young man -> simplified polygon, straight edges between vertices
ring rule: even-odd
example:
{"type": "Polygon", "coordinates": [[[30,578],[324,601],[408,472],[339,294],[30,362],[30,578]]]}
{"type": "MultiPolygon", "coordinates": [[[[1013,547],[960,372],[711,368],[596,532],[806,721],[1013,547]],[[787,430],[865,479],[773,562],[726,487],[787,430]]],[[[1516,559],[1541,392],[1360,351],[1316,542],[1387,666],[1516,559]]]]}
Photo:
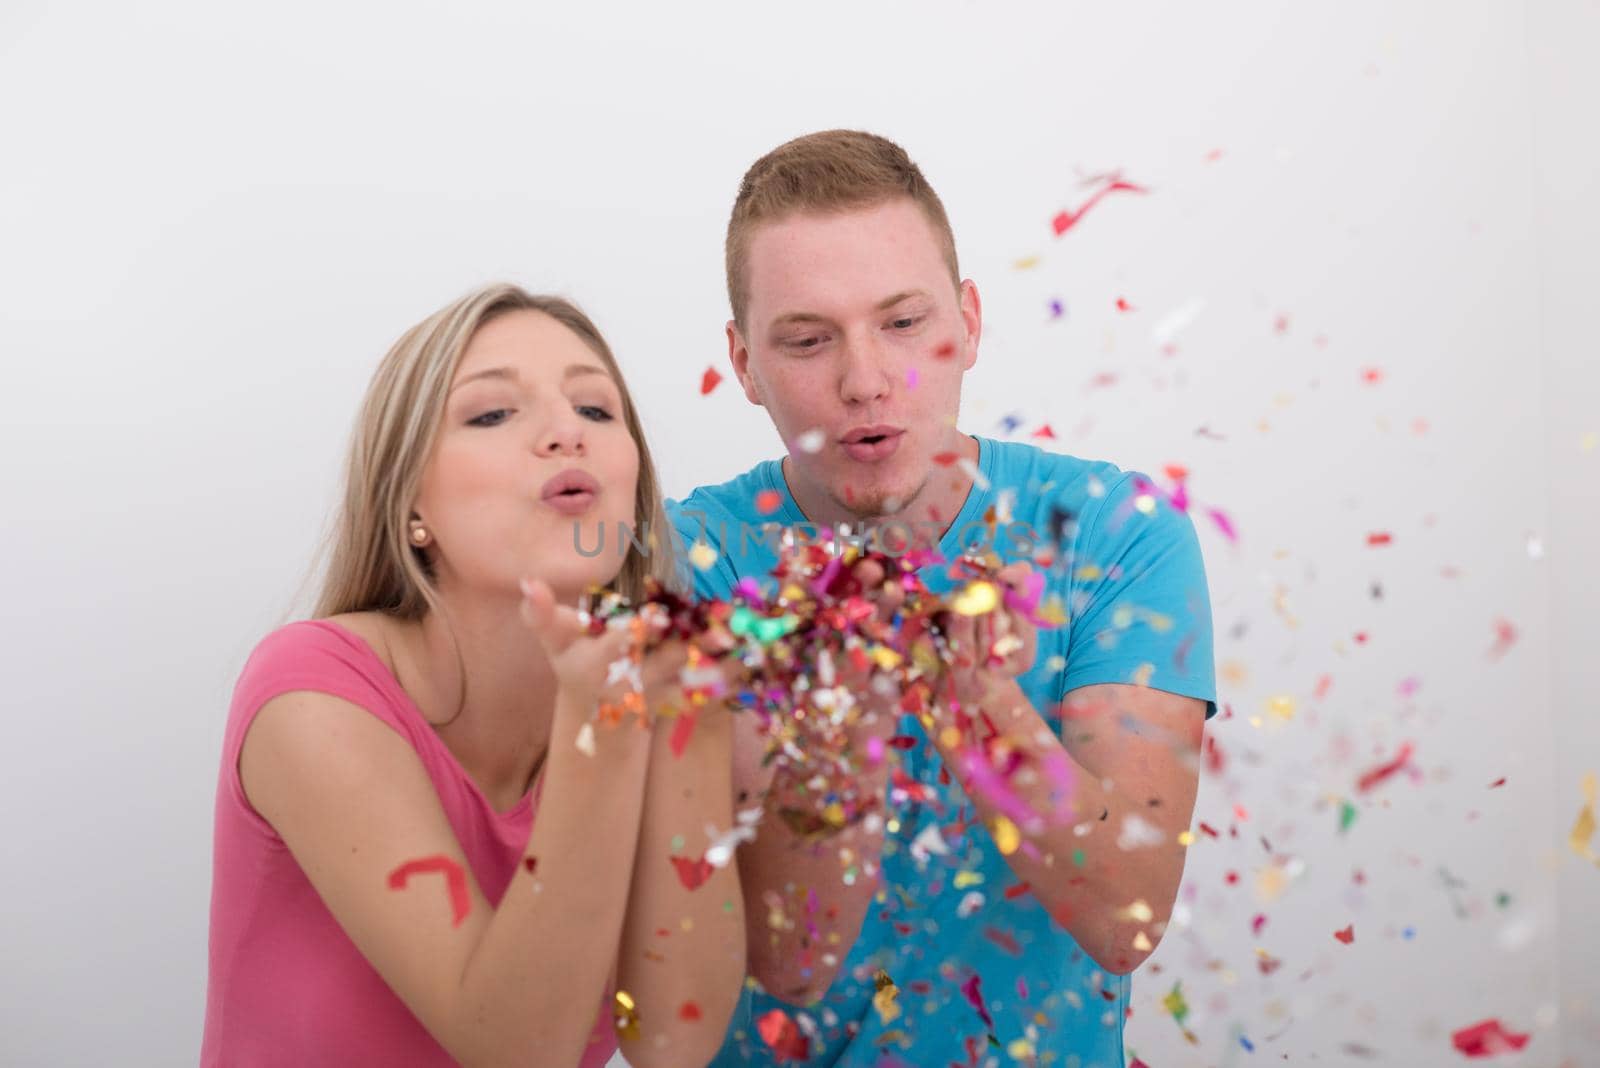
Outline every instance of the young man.
{"type": "MultiPolygon", "coordinates": [[[[1215,710],[1210,607],[1200,551],[1190,519],[1145,478],[1114,466],[965,434],[956,428],[962,378],[976,361],[982,321],[977,287],[959,274],[952,232],[939,199],[901,147],[872,134],[830,130],[784,144],[753,164],[741,183],[726,237],[730,363],[749,401],[765,407],[789,450],[724,484],[702,487],[668,509],[682,541],[707,543],[717,556],[694,570],[697,595],[726,598],[740,578],[765,576],[776,560],[761,525],[877,532],[890,547],[914,531],[950,561],[972,544],[1012,560],[1003,577],[1019,591],[1040,575],[1058,626],[1037,627],[1012,608],[968,626],[966,644],[1005,655],[1003,665],[959,668],[955,691],[979,721],[975,748],[947,723],[895,715],[893,701],[867,696],[883,712],[870,727],[894,755],[857,784],[884,812],[818,844],[806,842],[772,817],[738,857],[745,890],[751,981],[715,1065],[795,1063],[850,1066],[1033,1063],[1121,1068],[1129,974],[1159,943],[1181,879],[1204,721],[1215,710]],[[997,766],[1023,767],[997,790],[997,766]]],[[[803,784],[762,779],[757,739],[744,737],[736,783],[770,807],[804,794],[803,784]]],[[[937,593],[956,586],[945,565],[927,566],[918,576],[937,593]]]]}

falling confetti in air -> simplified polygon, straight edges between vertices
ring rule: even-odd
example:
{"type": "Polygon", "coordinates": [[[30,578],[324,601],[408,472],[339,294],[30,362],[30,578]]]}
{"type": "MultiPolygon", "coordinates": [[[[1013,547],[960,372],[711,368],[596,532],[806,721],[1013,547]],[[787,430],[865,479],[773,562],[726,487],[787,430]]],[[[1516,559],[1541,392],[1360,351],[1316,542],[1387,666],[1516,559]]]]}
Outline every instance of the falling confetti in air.
{"type": "Polygon", "coordinates": [[[1116,192],[1148,193],[1148,189],[1120,180],[1116,179],[1094,193],[1076,210],[1063,210],[1052,219],[1052,228],[1056,236],[1060,237],[1082,220],[1085,214],[1107,195],[1116,192]]]}
{"type": "Polygon", "coordinates": [[[1505,1030],[1498,1019],[1489,1019],[1452,1033],[1452,1041],[1455,1049],[1469,1057],[1482,1057],[1517,1051],[1523,1048],[1531,1036],[1527,1034],[1518,1034],[1505,1030]]]}
{"type": "Polygon", "coordinates": [[[722,380],[723,376],[714,368],[708,367],[701,377],[700,392],[702,396],[710,394],[722,380]]]}

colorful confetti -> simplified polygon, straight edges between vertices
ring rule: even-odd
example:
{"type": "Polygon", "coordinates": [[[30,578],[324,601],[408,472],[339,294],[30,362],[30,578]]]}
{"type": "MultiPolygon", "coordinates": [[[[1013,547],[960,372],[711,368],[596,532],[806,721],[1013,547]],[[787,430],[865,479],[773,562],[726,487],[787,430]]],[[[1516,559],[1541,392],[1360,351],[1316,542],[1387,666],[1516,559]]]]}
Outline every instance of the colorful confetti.
{"type": "Polygon", "coordinates": [[[435,855],[405,862],[390,872],[387,881],[389,888],[395,890],[404,890],[411,876],[416,874],[441,873],[445,878],[452,908],[452,926],[459,927],[469,913],[471,900],[465,871],[458,862],[445,855],[435,855]]]}

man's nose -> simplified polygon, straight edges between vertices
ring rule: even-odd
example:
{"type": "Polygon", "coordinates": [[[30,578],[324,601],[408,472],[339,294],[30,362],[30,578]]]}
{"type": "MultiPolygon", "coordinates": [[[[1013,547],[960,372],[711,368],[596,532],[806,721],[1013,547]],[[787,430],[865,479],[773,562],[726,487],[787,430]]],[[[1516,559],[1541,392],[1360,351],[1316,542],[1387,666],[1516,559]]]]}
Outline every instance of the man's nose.
{"type": "Polygon", "coordinates": [[[840,386],[841,398],[848,404],[864,404],[879,400],[887,396],[891,388],[890,370],[886,364],[888,357],[874,335],[848,339],[843,352],[844,365],[840,386]]]}

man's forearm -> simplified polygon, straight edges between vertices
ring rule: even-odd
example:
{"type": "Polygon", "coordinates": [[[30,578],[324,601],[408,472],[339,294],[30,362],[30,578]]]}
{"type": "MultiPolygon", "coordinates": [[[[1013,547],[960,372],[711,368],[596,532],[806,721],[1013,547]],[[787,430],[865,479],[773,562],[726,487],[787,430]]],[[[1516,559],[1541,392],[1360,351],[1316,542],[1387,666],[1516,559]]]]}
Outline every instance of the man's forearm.
{"type": "Polygon", "coordinates": [[[1021,769],[1003,780],[984,754],[948,730],[931,732],[945,762],[973,804],[977,819],[993,834],[1011,868],[1058,923],[1102,966],[1116,973],[1130,972],[1152,952],[1170,915],[1184,867],[1185,850],[1178,837],[1188,826],[1195,797],[1137,798],[1079,763],[1013,680],[997,686],[983,706],[1009,748],[1027,755],[1021,769]]]}
{"type": "Polygon", "coordinates": [[[828,836],[812,841],[793,830],[779,814],[785,809],[810,813],[816,810],[816,798],[786,776],[776,776],[766,802],[766,815],[755,840],[739,850],[740,878],[744,890],[749,970],[768,992],[794,1004],[807,1004],[826,992],[860,930],[879,883],[882,846],[882,801],[888,777],[885,764],[860,775],[855,784],[859,803],[870,803],[872,815],[828,836]]]}

